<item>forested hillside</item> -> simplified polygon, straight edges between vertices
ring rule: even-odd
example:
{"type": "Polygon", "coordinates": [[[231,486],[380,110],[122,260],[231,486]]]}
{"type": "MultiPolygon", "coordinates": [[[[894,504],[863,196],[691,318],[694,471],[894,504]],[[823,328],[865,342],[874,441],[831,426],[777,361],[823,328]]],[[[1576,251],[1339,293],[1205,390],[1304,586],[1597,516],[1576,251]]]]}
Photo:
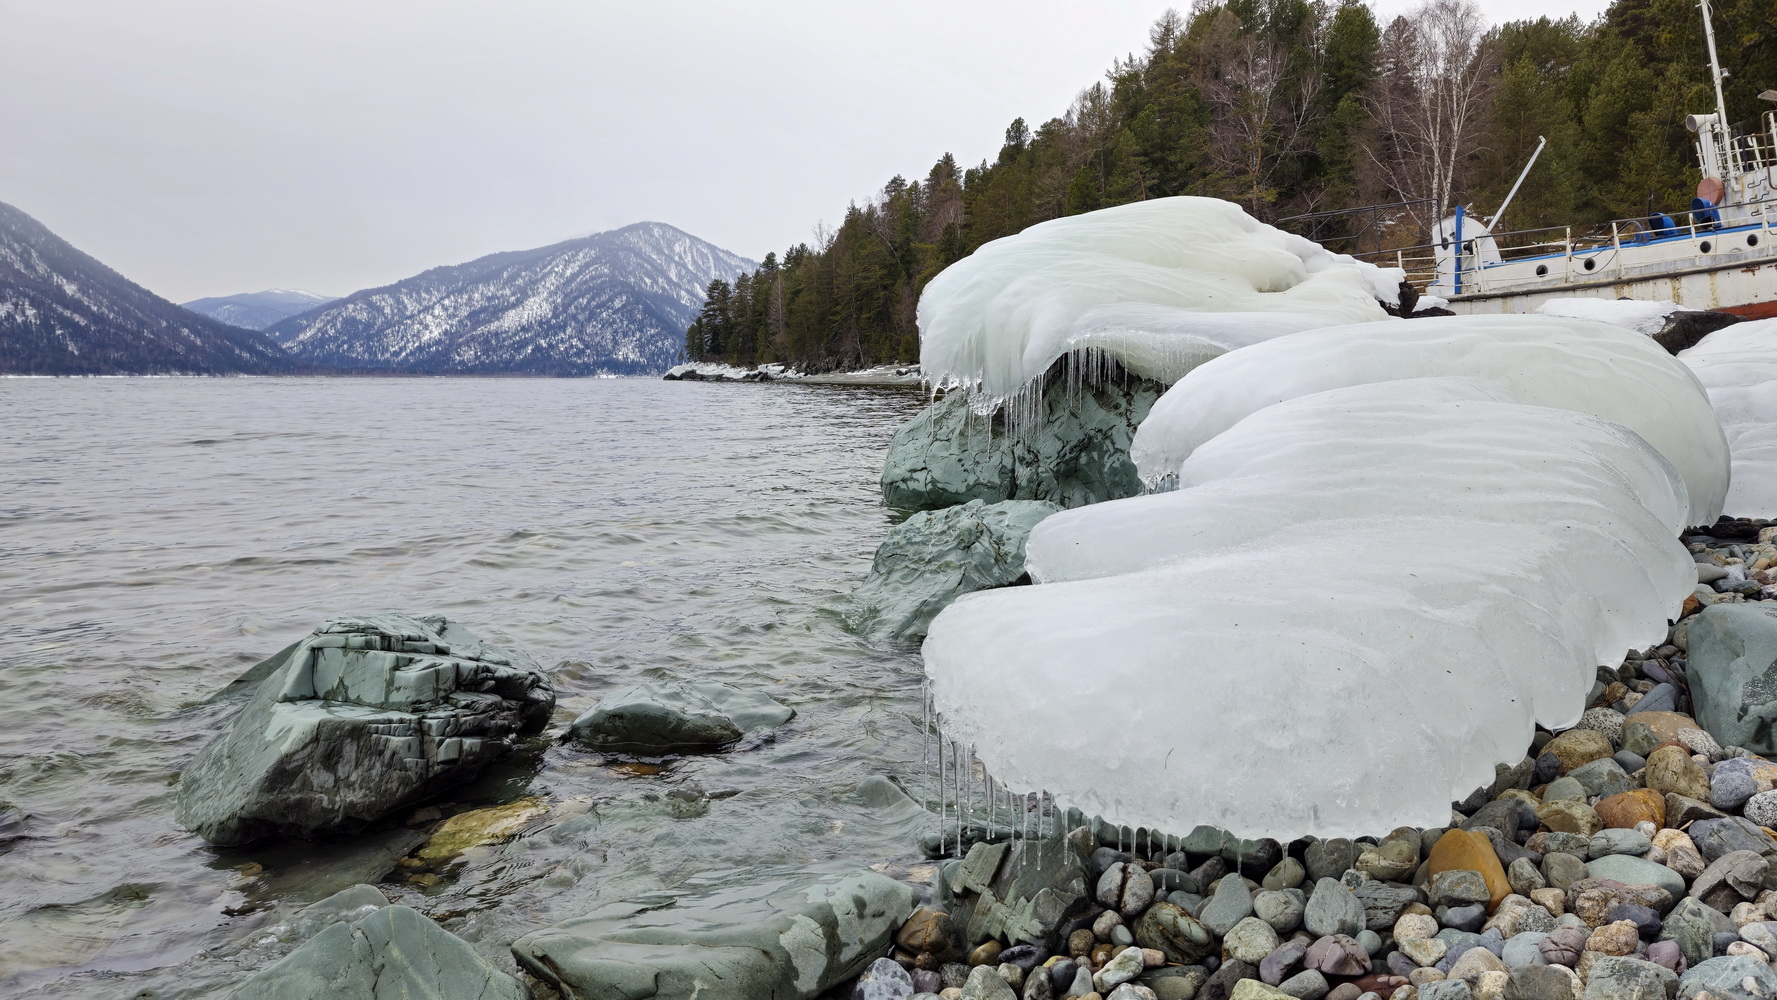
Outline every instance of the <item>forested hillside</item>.
{"type": "MultiPolygon", "coordinates": [[[[1118,61],[1061,115],[1033,127],[1021,118],[1009,125],[996,158],[964,169],[948,153],[917,181],[896,176],[869,202],[849,206],[840,225],[733,282],[712,281],[704,310],[686,334],[687,357],[747,364],[778,360],[821,369],[911,360],[919,356],[915,309],[919,291],[940,270],[983,244],[1048,219],[1147,198],[1186,194],[1233,199],[1258,217],[1307,233],[1306,213],[1412,201],[1406,209],[1316,221],[1312,234],[1344,250],[1420,243],[1428,223],[1461,202],[1492,214],[1542,135],[1549,143],[1512,208],[1509,227],[1520,228],[1646,215],[1650,207],[1685,207],[1698,179],[1684,116],[1714,109],[1696,0],[1618,0],[1593,24],[1575,18],[1490,25],[1474,2],[1435,0],[1384,25],[1364,3],[1317,0],[1200,0],[1188,16],[1169,11],[1154,24],[1143,54],[1118,61]]],[[[1755,95],[1777,85],[1777,4],[1770,0],[1717,0],[1714,17],[1731,120],[1748,123],[1771,107],[1755,95]]]]}

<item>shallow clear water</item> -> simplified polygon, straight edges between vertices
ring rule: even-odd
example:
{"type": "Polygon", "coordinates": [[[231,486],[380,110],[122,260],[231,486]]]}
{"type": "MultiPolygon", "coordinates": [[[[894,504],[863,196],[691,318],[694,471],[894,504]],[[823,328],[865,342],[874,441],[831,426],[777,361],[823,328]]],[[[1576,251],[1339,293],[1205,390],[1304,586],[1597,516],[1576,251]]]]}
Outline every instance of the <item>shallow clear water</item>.
{"type": "Polygon", "coordinates": [[[875,483],[890,432],[925,401],[916,391],[780,385],[715,385],[644,380],[12,379],[0,384],[0,798],[26,810],[28,837],[0,855],[0,996],[215,996],[288,949],[277,924],[296,906],[362,879],[435,916],[509,969],[504,945],[524,930],[636,893],[739,881],[783,868],[912,860],[924,816],[861,801],[852,792],[869,775],[918,776],[921,667],[913,650],[879,647],[847,632],[839,615],[890,520],[875,483]],[[546,830],[503,847],[476,850],[440,880],[412,879],[394,862],[419,835],[401,826],[346,844],[210,849],[172,821],[169,780],[228,717],[205,697],[331,615],[383,608],[446,615],[488,638],[522,647],[551,670],[559,701],[552,736],[604,692],[645,677],[708,677],[767,691],[800,713],[786,728],[721,755],[677,759],[655,771],[542,739],[453,798],[478,804],[542,795],[553,809],[546,830]],[[686,806],[660,795],[673,788],[713,793],[686,806]]]}

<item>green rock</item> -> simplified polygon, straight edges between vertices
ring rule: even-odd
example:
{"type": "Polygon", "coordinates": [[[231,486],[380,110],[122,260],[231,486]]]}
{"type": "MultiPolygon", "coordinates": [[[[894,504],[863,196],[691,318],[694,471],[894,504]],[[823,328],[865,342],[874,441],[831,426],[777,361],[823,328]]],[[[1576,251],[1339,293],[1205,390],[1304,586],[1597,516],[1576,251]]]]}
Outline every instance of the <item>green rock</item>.
{"type": "Polygon", "coordinates": [[[1678,872],[1663,865],[1627,854],[1614,854],[1595,858],[1586,865],[1588,877],[1612,879],[1628,885],[1654,885],[1665,890],[1676,900],[1685,894],[1685,880],[1678,872]]]}
{"type": "Polygon", "coordinates": [[[913,514],[905,523],[891,528],[876,552],[869,576],[853,595],[854,608],[851,616],[854,627],[899,639],[922,638],[932,618],[962,594],[1015,584],[1025,577],[1025,543],[1036,524],[1064,508],[1047,501],[1013,500],[990,504],[972,500],[959,506],[913,514]]]}
{"type": "Polygon", "coordinates": [[[386,613],[330,620],[301,641],[253,668],[221,697],[246,700],[227,731],[208,743],[181,775],[175,799],[176,816],[188,829],[217,845],[238,845],[272,833],[309,837],[356,833],[371,821],[470,778],[509,749],[517,736],[541,730],[554,706],[554,694],[539,668],[520,652],[491,646],[440,616],[413,617],[386,613]]]}
{"type": "Polygon", "coordinates": [[[1724,746],[1740,746],[1759,754],[1777,754],[1777,735],[1772,732],[1772,722],[1777,719],[1777,611],[1760,602],[1737,604],[1717,604],[1707,608],[1690,624],[1687,668],[1695,717],[1702,728],[1724,746]]]}
{"type": "Polygon", "coordinates": [[[776,727],[794,717],[794,711],[767,696],[716,682],[681,684],[643,682],[611,693],[574,721],[570,734],[577,740],[596,749],[625,752],[660,753],[715,750],[734,742],[750,729],[776,727]]]}
{"type": "Polygon", "coordinates": [[[688,893],[663,906],[659,900],[614,904],[520,937],[511,948],[520,965],[567,996],[664,1000],[746,1000],[812,997],[858,974],[885,951],[895,932],[912,911],[916,897],[908,886],[872,872],[857,874],[796,877],[777,882],[688,893]]]}
{"type": "Polygon", "coordinates": [[[467,944],[415,910],[402,906],[385,906],[351,923],[334,922],[279,962],[251,976],[231,996],[231,1000],[406,1000],[419,997],[526,1000],[527,992],[518,981],[493,967],[467,944]]]}
{"type": "Polygon", "coordinates": [[[1170,963],[1191,964],[1215,952],[1215,939],[1207,927],[1192,917],[1181,908],[1169,902],[1154,903],[1137,920],[1132,928],[1134,940],[1143,948],[1151,948],[1161,951],[1170,963]]]}
{"type": "Polygon", "coordinates": [[[1064,358],[1042,376],[1041,416],[1028,427],[1008,428],[1006,410],[1018,407],[1015,400],[989,417],[972,413],[967,393],[952,391],[899,428],[891,441],[881,481],[887,505],[902,510],[939,509],[977,499],[992,503],[1008,500],[1048,500],[1068,508],[1141,494],[1144,487],[1128,452],[1135,430],[1165,388],[1154,381],[1113,376],[1100,384],[1069,388],[1064,358]]]}

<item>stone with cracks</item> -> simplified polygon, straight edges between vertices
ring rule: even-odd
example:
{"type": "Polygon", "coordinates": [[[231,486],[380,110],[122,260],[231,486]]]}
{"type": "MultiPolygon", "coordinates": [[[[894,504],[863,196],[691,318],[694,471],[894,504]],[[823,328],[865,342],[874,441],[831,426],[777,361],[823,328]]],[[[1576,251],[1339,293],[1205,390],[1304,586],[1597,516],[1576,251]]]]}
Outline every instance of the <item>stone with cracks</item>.
{"type": "Polygon", "coordinates": [[[505,753],[519,736],[542,729],[554,704],[554,693],[540,669],[523,653],[490,645],[442,617],[385,613],[335,619],[246,673],[223,692],[223,697],[245,696],[245,703],[226,731],[206,745],[181,775],[174,808],[181,823],[211,843],[234,846],[277,832],[305,838],[354,833],[373,820],[475,776],[483,766],[505,753]]]}
{"type": "Polygon", "coordinates": [[[465,942],[447,932],[421,913],[404,906],[383,906],[353,922],[332,923],[279,962],[251,976],[231,995],[230,1000],[313,1000],[318,997],[345,1000],[409,1000],[416,997],[460,997],[478,1000],[525,1000],[529,993],[517,980],[493,967],[465,942]]]}
{"type": "Polygon", "coordinates": [[[813,996],[859,974],[884,951],[916,901],[910,887],[872,872],[793,878],[780,882],[715,889],[683,895],[663,907],[659,901],[616,903],[522,936],[511,947],[524,969],[568,996],[648,998],[655,1000],[749,1000],[768,997],[801,998],[813,996]]]}

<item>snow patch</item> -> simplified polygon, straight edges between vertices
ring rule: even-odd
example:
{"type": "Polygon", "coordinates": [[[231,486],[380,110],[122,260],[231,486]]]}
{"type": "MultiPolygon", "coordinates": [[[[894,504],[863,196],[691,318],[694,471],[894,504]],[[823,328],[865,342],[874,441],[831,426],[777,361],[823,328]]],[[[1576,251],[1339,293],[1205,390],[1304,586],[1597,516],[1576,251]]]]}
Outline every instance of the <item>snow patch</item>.
{"type": "Polygon", "coordinates": [[[1574,296],[1552,299],[1538,308],[1536,313],[1546,316],[1594,320],[1620,326],[1648,336],[1659,333],[1672,313],[1681,311],[1682,307],[1671,301],[1657,300],[1612,299],[1597,297],[1574,296]]]}

